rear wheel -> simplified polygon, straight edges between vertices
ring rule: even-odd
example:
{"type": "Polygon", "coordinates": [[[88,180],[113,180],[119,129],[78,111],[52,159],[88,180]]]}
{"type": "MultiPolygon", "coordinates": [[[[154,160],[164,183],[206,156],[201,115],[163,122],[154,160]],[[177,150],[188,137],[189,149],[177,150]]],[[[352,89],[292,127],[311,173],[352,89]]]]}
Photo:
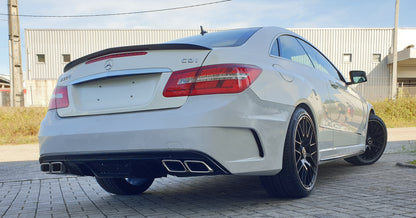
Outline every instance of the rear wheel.
{"type": "Polygon", "coordinates": [[[150,187],[154,180],[154,178],[96,178],[97,181],[100,186],[105,190],[110,193],[116,194],[119,195],[135,195],[140,194],[147,190],[150,187]]]}
{"type": "Polygon", "coordinates": [[[368,125],[367,135],[366,142],[366,149],[364,153],[360,155],[344,159],[347,160],[346,161],[355,165],[367,165],[375,163],[382,155],[385,149],[387,141],[387,130],[383,120],[374,114],[370,114],[368,125]]]}
{"type": "Polygon", "coordinates": [[[288,197],[295,198],[304,197],[310,194],[315,185],[318,171],[318,150],[316,136],[316,131],[314,123],[312,119],[306,110],[302,108],[297,108],[291,118],[288,131],[286,136],[283,157],[283,169],[277,175],[261,177],[261,180],[267,192],[274,197],[288,197]]]}

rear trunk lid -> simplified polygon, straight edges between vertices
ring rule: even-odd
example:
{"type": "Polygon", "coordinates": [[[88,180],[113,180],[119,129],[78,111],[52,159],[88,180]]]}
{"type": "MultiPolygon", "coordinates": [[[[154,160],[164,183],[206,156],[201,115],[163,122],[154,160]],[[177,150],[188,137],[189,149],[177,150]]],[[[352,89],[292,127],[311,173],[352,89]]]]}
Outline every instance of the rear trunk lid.
{"type": "Polygon", "coordinates": [[[187,96],[167,98],[163,96],[163,90],[172,72],[190,68],[200,67],[211,50],[210,48],[189,44],[158,44],[154,45],[134,46],[113,48],[101,51],[85,56],[70,63],[64,69],[65,73],[59,78],[57,86],[67,86],[69,106],[67,107],[58,109],[58,115],[62,117],[94,115],[137,111],[156,110],[161,109],[176,108],[182,106],[187,100],[187,96]]]}

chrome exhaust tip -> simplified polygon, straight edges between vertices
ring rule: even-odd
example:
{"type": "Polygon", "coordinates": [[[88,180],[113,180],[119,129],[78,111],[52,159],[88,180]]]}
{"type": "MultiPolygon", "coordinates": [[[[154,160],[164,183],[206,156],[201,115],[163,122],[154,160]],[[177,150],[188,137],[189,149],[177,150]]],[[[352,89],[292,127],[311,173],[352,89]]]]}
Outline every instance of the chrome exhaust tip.
{"type": "Polygon", "coordinates": [[[172,173],[183,173],[187,172],[187,170],[184,165],[180,160],[162,160],[162,163],[167,170],[172,173]]]}
{"type": "Polygon", "coordinates": [[[194,173],[198,173],[205,174],[214,172],[212,168],[207,164],[203,161],[195,160],[185,160],[184,163],[186,167],[189,171],[189,172],[194,173]]]}
{"type": "Polygon", "coordinates": [[[51,162],[50,164],[49,171],[50,173],[55,174],[61,174],[65,173],[65,165],[61,162],[51,162]]]}
{"type": "Polygon", "coordinates": [[[48,163],[41,163],[40,166],[41,171],[44,172],[50,172],[50,164],[48,163]]]}

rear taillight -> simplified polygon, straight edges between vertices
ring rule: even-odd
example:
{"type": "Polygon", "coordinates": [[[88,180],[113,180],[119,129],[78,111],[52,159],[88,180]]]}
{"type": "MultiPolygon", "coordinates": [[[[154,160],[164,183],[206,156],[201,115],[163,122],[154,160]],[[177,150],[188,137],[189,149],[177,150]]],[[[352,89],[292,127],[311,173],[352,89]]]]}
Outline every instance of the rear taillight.
{"type": "Polygon", "coordinates": [[[165,97],[191,96],[196,95],[216,94],[237,93],[242,92],[252,84],[262,71],[260,68],[251,65],[231,64],[223,64],[219,65],[213,65],[189,69],[173,72],[169,79],[163,93],[165,97]]]}
{"type": "Polygon", "coordinates": [[[69,106],[68,94],[67,87],[65,86],[57,86],[54,90],[54,91],[50,100],[48,109],[51,110],[51,109],[55,109],[64,108],[69,106]]]}

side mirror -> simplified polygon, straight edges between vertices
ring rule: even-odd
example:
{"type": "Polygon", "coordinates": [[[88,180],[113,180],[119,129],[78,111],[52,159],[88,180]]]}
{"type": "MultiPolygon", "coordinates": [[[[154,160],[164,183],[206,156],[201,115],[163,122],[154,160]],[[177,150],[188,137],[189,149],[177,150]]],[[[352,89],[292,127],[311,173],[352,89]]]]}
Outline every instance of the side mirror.
{"type": "Polygon", "coordinates": [[[350,74],[350,78],[351,82],[348,82],[347,85],[354,84],[362,83],[367,81],[366,73],[363,71],[350,71],[349,74],[350,74]]]}

